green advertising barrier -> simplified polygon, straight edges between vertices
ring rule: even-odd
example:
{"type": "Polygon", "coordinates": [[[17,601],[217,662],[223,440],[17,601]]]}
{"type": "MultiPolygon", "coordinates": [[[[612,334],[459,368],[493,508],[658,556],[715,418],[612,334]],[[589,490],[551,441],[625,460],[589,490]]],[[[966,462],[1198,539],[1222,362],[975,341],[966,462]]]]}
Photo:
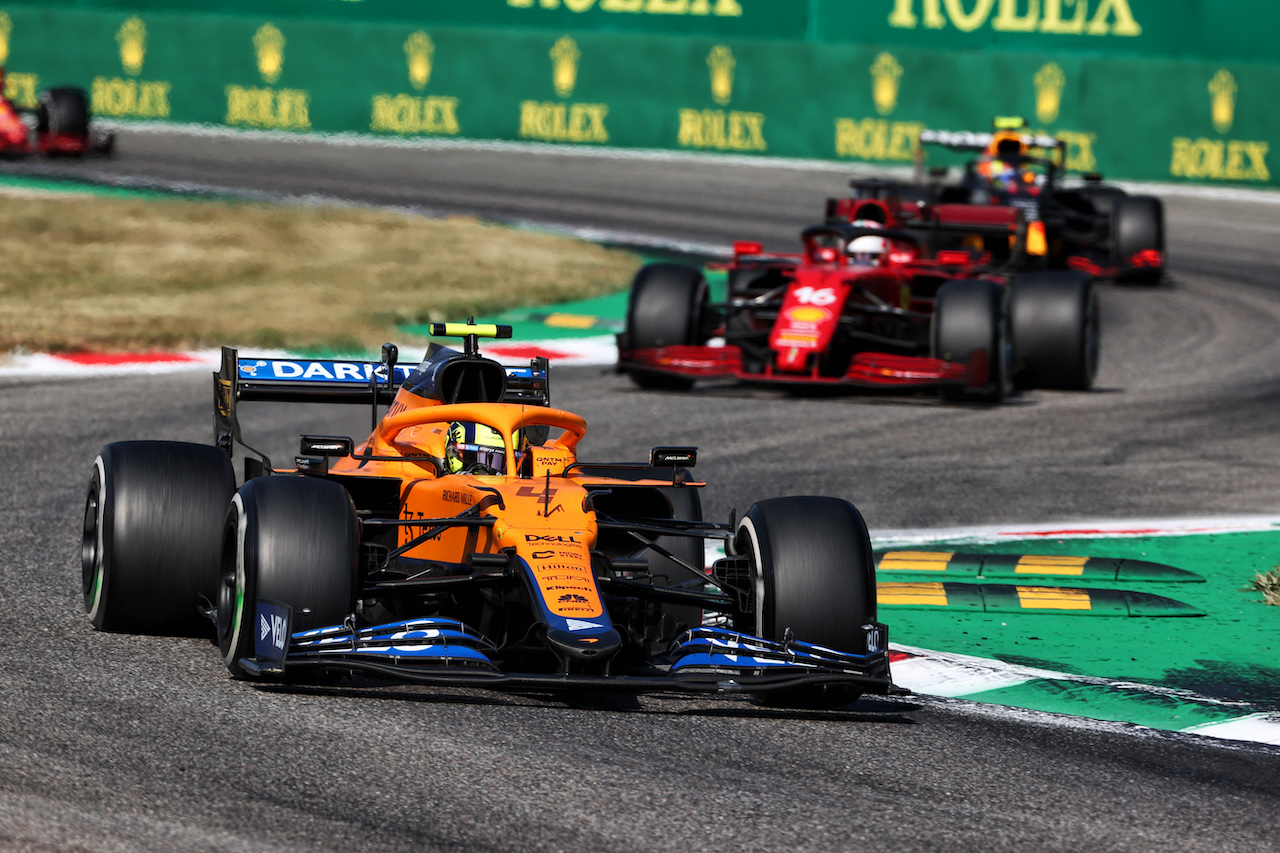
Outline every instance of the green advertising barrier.
{"type": "MultiPolygon", "coordinates": [[[[305,132],[512,140],[859,161],[899,166],[913,163],[915,138],[921,127],[982,130],[996,114],[1024,114],[1035,129],[1067,140],[1069,168],[1121,178],[1274,185],[1273,142],[1280,138],[1280,113],[1271,108],[1270,95],[1280,89],[1280,64],[1144,56],[1132,51],[1046,53],[1003,49],[953,50],[809,40],[652,35],[629,32],[451,27],[287,16],[138,13],[140,5],[179,9],[179,0],[139,0],[120,12],[96,11],[106,0],[81,0],[72,6],[0,5],[0,51],[9,71],[5,89],[16,102],[31,106],[41,88],[69,82],[89,88],[97,117],[305,132]]],[[[1150,6],[1137,0],[1076,0],[1085,29],[1098,20],[1108,28],[1093,44],[1110,44],[1118,27],[1150,6]]],[[[931,8],[1000,14],[1004,0],[915,0],[919,45],[927,40],[931,8]]],[[[1070,0],[1019,0],[1008,8],[1062,11],[1070,0]]],[[[836,7],[814,1],[804,24],[836,21],[836,7]]],[[[882,0],[879,27],[909,4],[882,0]]],[[[557,11],[507,0],[510,13],[557,11]]],[[[341,3],[337,0],[277,0],[293,7],[341,3]]],[[[843,4],[844,10],[877,6],[877,2],[843,4]]],[[[714,1],[705,15],[684,15],[713,21],[714,1]]],[[[744,19],[756,4],[741,0],[744,19]]]]}

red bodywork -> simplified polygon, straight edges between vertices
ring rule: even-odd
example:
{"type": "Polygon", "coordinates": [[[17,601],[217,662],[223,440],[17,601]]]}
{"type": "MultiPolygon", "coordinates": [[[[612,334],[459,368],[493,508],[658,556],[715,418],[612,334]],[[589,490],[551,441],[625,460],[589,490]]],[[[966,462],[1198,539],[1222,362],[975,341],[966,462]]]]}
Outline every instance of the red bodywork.
{"type": "MultiPolygon", "coordinates": [[[[105,155],[111,153],[114,147],[114,135],[90,128],[87,133],[61,133],[34,129],[23,115],[29,111],[19,109],[6,97],[0,94],[0,156],[23,156],[35,154],[59,156],[105,155]]],[[[0,88],[3,81],[3,73],[0,69],[0,88]]]]}
{"type": "MultiPolygon", "coordinates": [[[[729,378],[758,382],[875,388],[982,387],[989,381],[988,353],[978,349],[964,362],[947,361],[928,355],[934,295],[941,284],[954,279],[994,278],[1004,283],[1005,277],[992,271],[992,254],[984,250],[930,252],[922,241],[901,229],[906,223],[897,206],[881,200],[838,200],[838,211],[829,210],[830,228],[869,219],[886,224],[881,233],[888,239],[888,249],[875,266],[854,266],[846,250],[848,241],[834,244],[820,226],[806,230],[802,254],[764,253],[760,243],[735,242],[733,260],[723,266],[732,276],[734,271],[764,265],[777,269],[786,282],[779,307],[754,311],[751,300],[731,297],[725,305],[709,307],[724,312],[716,334],[725,335],[725,318],[736,312],[745,312],[754,330],[768,329],[769,357],[749,368],[742,348],[731,343],[630,349],[624,334],[619,340],[619,369],[637,369],[696,379],[729,378]],[[831,351],[837,330],[857,316],[881,320],[886,338],[899,334],[900,342],[887,341],[884,347],[866,346],[864,341],[832,370],[831,351]]],[[[911,226],[927,224],[946,229],[972,229],[986,237],[994,233],[1006,245],[1017,247],[1024,238],[1020,211],[1002,206],[939,205],[927,211],[928,222],[910,221],[911,226]]]]}

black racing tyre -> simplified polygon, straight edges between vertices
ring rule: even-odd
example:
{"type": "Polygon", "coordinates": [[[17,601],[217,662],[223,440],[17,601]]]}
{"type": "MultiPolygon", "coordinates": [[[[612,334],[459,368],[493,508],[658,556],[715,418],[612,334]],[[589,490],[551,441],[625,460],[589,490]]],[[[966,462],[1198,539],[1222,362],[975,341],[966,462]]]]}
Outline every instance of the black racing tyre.
{"type": "Polygon", "coordinates": [[[954,280],[941,285],[936,296],[931,332],[933,357],[955,362],[964,362],[980,351],[976,358],[985,359],[985,371],[981,368],[982,361],[977,362],[976,379],[981,381],[984,371],[986,381],[973,387],[949,387],[944,390],[944,398],[992,403],[1001,401],[1011,390],[1012,375],[1007,312],[1007,289],[997,282],[985,280],[954,280]]]}
{"type": "Polygon", "coordinates": [[[233,678],[251,677],[238,661],[254,655],[254,620],[258,600],[273,600],[292,608],[291,633],[343,623],[353,611],[357,594],[359,538],[355,510],[346,489],[334,482],[298,476],[272,476],[249,480],[232,499],[222,529],[220,579],[217,612],[218,645],[233,678]]]}
{"type": "MultiPolygon", "coordinates": [[[[1135,254],[1154,249],[1163,255],[1165,249],[1164,218],[1163,205],[1160,199],[1150,196],[1130,196],[1115,199],[1111,217],[1111,241],[1114,264],[1123,269],[1135,254]]],[[[1153,283],[1159,281],[1163,273],[1163,267],[1142,267],[1119,276],[1122,280],[1143,283],[1153,283]]]]}
{"type": "MultiPolygon", "coordinates": [[[[754,504],[740,520],[735,538],[735,552],[749,556],[754,587],[754,623],[741,626],[747,633],[781,642],[789,628],[796,640],[855,654],[866,654],[866,632],[861,627],[876,619],[875,567],[868,530],[860,513],[852,503],[838,498],[806,496],[768,499],[754,504]]],[[[855,687],[824,691],[803,690],[764,694],[760,698],[772,704],[837,706],[855,700],[860,693],[855,687]]]]}
{"type": "Polygon", "coordinates": [[[1092,183],[1087,183],[1071,191],[1089,202],[1095,212],[1101,216],[1109,216],[1117,199],[1127,197],[1127,193],[1119,187],[1104,184],[1092,183]]]}
{"type": "Polygon", "coordinates": [[[1088,274],[1074,270],[1025,273],[1018,276],[1012,284],[1009,308],[1015,383],[1018,388],[1039,388],[1082,391],[1091,389],[1097,371],[1100,343],[1099,305],[1096,287],[1088,274]]]}
{"type": "Polygon", "coordinates": [[[198,608],[202,597],[211,602],[216,594],[219,548],[226,509],[236,487],[230,455],[214,446],[164,441],[131,441],[108,444],[95,460],[86,502],[81,550],[83,601],[90,620],[98,630],[137,633],[188,633],[201,627],[198,608]]]}
{"type": "Polygon", "coordinates": [[[37,128],[39,132],[86,137],[88,133],[90,117],[88,97],[84,90],[76,87],[55,87],[41,93],[37,113],[37,128]]]}
{"type": "MultiPolygon", "coordinates": [[[[705,342],[704,322],[708,314],[708,286],[701,272],[696,267],[667,263],[651,263],[641,268],[632,284],[626,320],[626,335],[631,349],[642,349],[681,345],[697,345],[705,342]]],[[[640,370],[631,370],[630,375],[637,385],[645,388],[688,389],[694,384],[692,379],[640,370]]]]}

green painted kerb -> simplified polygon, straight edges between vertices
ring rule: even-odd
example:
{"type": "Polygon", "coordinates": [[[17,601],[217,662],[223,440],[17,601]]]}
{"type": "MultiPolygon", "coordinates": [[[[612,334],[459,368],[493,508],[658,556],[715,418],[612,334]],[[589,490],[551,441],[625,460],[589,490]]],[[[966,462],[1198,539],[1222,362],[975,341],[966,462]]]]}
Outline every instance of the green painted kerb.
{"type": "MultiPolygon", "coordinates": [[[[942,609],[884,609],[897,643],[988,658],[1041,669],[1119,681],[1129,681],[1250,702],[1259,707],[1280,708],[1280,607],[1269,606],[1248,586],[1253,577],[1280,564],[1280,531],[1253,533],[1123,539],[1021,541],[984,546],[964,545],[966,552],[1076,555],[1149,560],[1190,570],[1204,576],[1205,583],[1143,583],[1142,591],[1174,598],[1206,614],[1196,619],[1087,619],[1049,612],[997,613],[942,609]]],[[[1091,582],[1086,585],[1097,590],[1124,588],[1128,582],[1091,582]]],[[[1053,688],[1068,702],[1074,690],[1068,685],[1053,688]]],[[[1017,692],[1045,687],[1011,688],[1015,697],[1017,692]]],[[[1007,703],[1026,706],[1021,699],[1007,703]]]]}

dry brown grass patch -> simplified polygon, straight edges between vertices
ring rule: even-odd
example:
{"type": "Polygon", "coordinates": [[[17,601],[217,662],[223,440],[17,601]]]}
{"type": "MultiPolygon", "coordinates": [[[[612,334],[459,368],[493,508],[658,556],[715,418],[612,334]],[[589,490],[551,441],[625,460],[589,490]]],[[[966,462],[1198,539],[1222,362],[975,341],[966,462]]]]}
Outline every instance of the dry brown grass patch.
{"type": "Polygon", "coordinates": [[[365,209],[270,206],[201,201],[62,198],[7,199],[0,210],[0,350],[66,351],[204,347],[222,344],[292,348],[370,349],[398,337],[399,324],[461,319],[507,309],[595,296],[624,288],[640,262],[635,256],[558,236],[518,231],[460,218],[437,220],[365,209]]]}
{"type": "Polygon", "coordinates": [[[1280,606],[1280,566],[1276,566],[1267,573],[1257,573],[1251,584],[1251,589],[1262,593],[1265,603],[1269,605],[1280,606]]]}

